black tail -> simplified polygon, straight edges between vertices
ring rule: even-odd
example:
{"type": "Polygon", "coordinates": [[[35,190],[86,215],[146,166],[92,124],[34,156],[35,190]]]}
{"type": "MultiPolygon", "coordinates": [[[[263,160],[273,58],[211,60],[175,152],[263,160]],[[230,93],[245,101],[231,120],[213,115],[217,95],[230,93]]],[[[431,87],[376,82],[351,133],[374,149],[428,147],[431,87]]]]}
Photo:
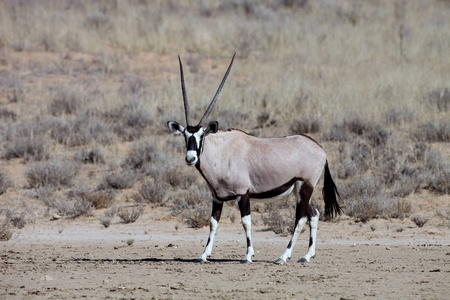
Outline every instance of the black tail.
{"type": "Polygon", "coordinates": [[[342,210],[337,200],[337,196],[341,200],[339,193],[333,180],[328,166],[328,162],[326,162],[325,167],[324,180],[324,184],[322,192],[325,203],[325,216],[328,218],[333,218],[338,215],[342,213],[342,210]]]}

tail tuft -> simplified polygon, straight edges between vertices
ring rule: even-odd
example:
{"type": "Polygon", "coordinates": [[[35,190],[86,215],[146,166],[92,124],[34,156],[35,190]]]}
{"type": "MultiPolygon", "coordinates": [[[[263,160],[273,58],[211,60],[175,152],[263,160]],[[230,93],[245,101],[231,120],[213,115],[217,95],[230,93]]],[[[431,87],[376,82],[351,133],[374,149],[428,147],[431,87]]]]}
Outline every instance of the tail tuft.
{"type": "Polygon", "coordinates": [[[339,216],[342,212],[342,210],[338,203],[337,198],[341,199],[340,195],[329,171],[328,162],[326,162],[325,167],[324,180],[324,184],[322,192],[325,204],[325,216],[328,218],[333,218],[339,214],[339,216]]]}

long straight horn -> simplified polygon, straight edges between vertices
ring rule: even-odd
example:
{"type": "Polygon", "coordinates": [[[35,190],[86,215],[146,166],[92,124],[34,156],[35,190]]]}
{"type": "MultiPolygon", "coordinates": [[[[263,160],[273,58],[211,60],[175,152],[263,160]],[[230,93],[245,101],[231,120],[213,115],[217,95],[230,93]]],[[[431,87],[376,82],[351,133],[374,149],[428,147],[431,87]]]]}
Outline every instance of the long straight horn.
{"type": "Polygon", "coordinates": [[[201,119],[199,125],[203,127],[204,123],[208,117],[212,110],[217,100],[223,86],[227,78],[233,63],[236,53],[234,53],[234,54],[231,61],[229,66],[215,95],[207,109],[205,113],[201,119]]]}
{"type": "Polygon", "coordinates": [[[181,83],[183,98],[185,112],[186,120],[187,125],[190,126],[192,125],[190,119],[189,105],[188,102],[185,85],[183,69],[181,61],[180,56],[178,56],[180,68],[181,82],[181,83]]]}

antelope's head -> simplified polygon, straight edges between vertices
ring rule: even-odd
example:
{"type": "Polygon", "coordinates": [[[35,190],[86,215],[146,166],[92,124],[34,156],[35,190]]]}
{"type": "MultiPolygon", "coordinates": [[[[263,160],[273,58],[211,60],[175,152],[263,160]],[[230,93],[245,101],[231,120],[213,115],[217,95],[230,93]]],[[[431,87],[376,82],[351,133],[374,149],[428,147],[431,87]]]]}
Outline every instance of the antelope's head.
{"type": "Polygon", "coordinates": [[[190,118],[189,106],[186,91],[182,65],[180,57],[178,56],[180,67],[181,83],[184,105],[186,121],[187,125],[184,127],[176,121],[170,121],[167,123],[170,131],[174,134],[184,134],[186,145],[186,155],[185,159],[187,164],[191,166],[195,165],[198,161],[200,156],[201,150],[205,136],[210,133],[216,133],[218,130],[218,121],[211,121],[205,128],[204,126],[205,122],[212,110],[216,102],[232,66],[236,53],[235,53],[216,93],[203,116],[198,124],[194,126],[192,124],[190,118]]]}

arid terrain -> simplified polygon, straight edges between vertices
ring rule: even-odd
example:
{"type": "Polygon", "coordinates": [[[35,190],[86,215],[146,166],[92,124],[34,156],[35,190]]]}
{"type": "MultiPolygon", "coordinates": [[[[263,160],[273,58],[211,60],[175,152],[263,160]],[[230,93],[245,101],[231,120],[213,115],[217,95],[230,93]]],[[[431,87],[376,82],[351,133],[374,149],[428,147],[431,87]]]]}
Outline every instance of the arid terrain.
{"type": "Polygon", "coordinates": [[[159,0],[54,0],[28,1],[0,0],[0,299],[212,299],[447,299],[450,285],[450,0],[382,0],[378,1],[290,0],[177,1],[159,0]],[[308,232],[301,233],[291,261],[284,265],[272,264],[287,246],[294,221],[294,198],[271,203],[252,202],[252,229],[256,254],[252,265],[239,264],[245,252],[245,239],[236,203],[226,203],[210,262],[203,264],[195,263],[206,242],[211,211],[211,195],[200,173],[186,165],[184,139],[170,134],[166,123],[173,120],[185,125],[178,58],[182,59],[192,119],[198,122],[212,98],[235,51],[234,65],[208,121],[218,120],[220,131],[235,127],[257,137],[276,137],[294,134],[308,134],[325,149],[331,173],[339,191],[344,214],[333,220],[324,219],[321,178],[311,198],[321,214],[316,255],[309,265],[296,262],[307,252],[308,232]]]}
{"type": "Polygon", "coordinates": [[[245,252],[244,233],[240,224],[226,221],[221,224],[210,263],[197,263],[193,261],[203,250],[208,231],[206,227],[195,231],[172,220],[157,220],[162,211],[146,212],[133,226],[118,224],[106,229],[96,222],[84,220],[62,224],[58,221],[50,221],[35,225],[15,234],[9,242],[1,244],[0,299],[71,299],[75,298],[102,299],[272,299],[360,299],[366,297],[373,299],[446,299],[449,290],[450,262],[450,230],[441,227],[429,226],[420,229],[410,221],[378,220],[372,223],[373,231],[368,224],[357,223],[345,217],[336,222],[319,222],[317,254],[310,264],[297,263],[298,259],[307,251],[306,232],[301,235],[291,261],[284,265],[277,265],[272,262],[283,252],[289,237],[278,236],[261,225],[254,226],[253,234],[256,253],[253,264],[241,265],[240,260],[245,252]]]}

